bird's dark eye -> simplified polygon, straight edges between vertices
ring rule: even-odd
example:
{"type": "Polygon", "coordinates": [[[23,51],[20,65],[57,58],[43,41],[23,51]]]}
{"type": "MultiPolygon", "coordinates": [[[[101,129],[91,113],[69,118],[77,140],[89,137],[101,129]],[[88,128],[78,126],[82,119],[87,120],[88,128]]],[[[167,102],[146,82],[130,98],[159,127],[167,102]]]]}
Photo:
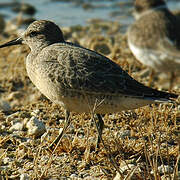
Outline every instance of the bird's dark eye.
{"type": "Polygon", "coordinates": [[[31,32],[30,32],[29,36],[32,37],[36,36],[37,34],[37,32],[33,31],[31,32]]]}

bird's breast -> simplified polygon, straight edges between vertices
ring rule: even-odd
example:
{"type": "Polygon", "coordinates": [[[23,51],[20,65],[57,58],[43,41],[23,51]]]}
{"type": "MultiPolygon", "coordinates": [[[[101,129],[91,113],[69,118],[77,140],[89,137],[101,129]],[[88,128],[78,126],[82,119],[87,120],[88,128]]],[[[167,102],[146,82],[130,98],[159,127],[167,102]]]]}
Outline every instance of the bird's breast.
{"type": "Polygon", "coordinates": [[[129,44],[129,46],[132,52],[136,58],[137,59],[143,64],[149,67],[150,67],[155,70],[161,72],[173,72],[175,71],[180,73],[180,58],[169,55],[166,51],[160,51],[152,49],[146,48],[142,48],[137,46],[130,42],[128,42],[129,44]]]}

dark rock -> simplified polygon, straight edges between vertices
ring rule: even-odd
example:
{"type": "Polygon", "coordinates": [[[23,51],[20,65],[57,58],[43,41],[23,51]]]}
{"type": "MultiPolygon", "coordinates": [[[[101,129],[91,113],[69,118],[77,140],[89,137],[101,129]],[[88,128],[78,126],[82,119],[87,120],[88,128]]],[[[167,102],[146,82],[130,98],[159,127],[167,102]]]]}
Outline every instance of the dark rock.
{"type": "Polygon", "coordinates": [[[36,11],[35,7],[27,3],[22,3],[20,4],[15,6],[11,9],[15,12],[23,12],[25,14],[29,15],[33,15],[37,12],[36,11]]]}

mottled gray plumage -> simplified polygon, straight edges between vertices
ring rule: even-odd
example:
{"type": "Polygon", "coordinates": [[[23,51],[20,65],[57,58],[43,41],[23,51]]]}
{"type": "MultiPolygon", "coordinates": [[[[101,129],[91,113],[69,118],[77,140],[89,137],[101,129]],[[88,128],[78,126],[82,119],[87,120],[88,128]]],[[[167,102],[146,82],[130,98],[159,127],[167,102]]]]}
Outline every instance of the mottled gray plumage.
{"type": "MultiPolygon", "coordinates": [[[[33,22],[22,36],[22,37],[0,46],[0,48],[21,43],[27,44],[32,49],[26,60],[26,67],[28,75],[37,88],[48,98],[53,102],[61,105],[65,108],[67,112],[75,111],[76,112],[92,112],[93,108],[94,108],[94,112],[98,114],[98,119],[102,122],[99,114],[118,112],[124,110],[132,109],[147,105],[155,102],[168,101],[172,98],[176,98],[176,95],[159,91],[149,88],[138,82],[131,77],[117,64],[105,57],[93,51],[65,41],[62,33],[58,26],[52,22],[43,20],[33,22]]],[[[102,132],[102,124],[99,126],[102,132]]]]}

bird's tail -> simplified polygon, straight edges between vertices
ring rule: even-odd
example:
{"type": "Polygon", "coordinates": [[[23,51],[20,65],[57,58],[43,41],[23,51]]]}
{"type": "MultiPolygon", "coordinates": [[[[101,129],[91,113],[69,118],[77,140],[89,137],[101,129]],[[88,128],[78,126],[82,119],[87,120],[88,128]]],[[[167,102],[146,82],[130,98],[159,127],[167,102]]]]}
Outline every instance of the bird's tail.
{"type": "MultiPolygon", "coordinates": [[[[164,92],[162,91],[154,90],[153,94],[153,98],[155,102],[161,103],[165,102],[172,103],[176,101],[174,100],[178,98],[178,95],[173,93],[164,92]]],[[[148,97],[152,99],[152,95],[151,97],[148,97]]]]}

